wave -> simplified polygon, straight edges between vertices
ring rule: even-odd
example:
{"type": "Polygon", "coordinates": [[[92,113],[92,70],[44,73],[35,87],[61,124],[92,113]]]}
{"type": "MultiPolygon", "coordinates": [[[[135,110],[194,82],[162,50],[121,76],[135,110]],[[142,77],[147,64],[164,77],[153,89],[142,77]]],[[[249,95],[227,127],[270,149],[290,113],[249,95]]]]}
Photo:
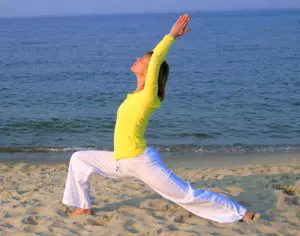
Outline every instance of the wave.
{"type": "Polygon", "coordinates": [[[82,150],[104,150],[103,148],[99,147],[6,147],[4,148],[0,148],[0,152],[11,152],[9,153],[16,152],[40,152],[44,153],[44,152],[48,153],[49,152],[60,152],[58,153],[65,152],[74,152],[82,150]]]}
{"type": "MultiPolygon", "coordinates": [[[[157,148],[160,152],[181,153],[229,153],[270,153],[279,152],[300,151],[300,144],[294,145],[279,145],[273,146],[251,145],[245,145],[237,144],[235,145],[217,146],[210,145],[206,146],[188,145],[170,145],[166,146],[160,145],[149,145],[157,148]]],[[[109,148],[101,146],[97,146],[93,147],[6,147],[0,148],[0,152],[7,153],[23,152],[27,152],[56,153],[67,153],[74,152],[82,150],[105,150],[112,151],[112,147],[109,148]]]]}
{"type": "Polygon", "coordinates": [[[176,134],[176,136],[186,137],[191,136],[199,138],[204,138],[202,139],[208,138],[212,138],[216,136],[222,135],[223,134],[218,132],[214,133],[212,133],[208,134],[210,133],[198,132],[195,132],[191,133],[186,133],[176,134]]]}
{"type": "Polygon", "coordinates": [[[54,42],[54,41],[51,42],[47,41],[31,41],[27,40],[29,41],[21,41],[20,44],[23,45],[48,45],[50,43],[59,43],[59,41],[54,42]]]}
{"type": "MultiPolygon", "coordinates": [[[[8,131],[31,131],[56,132],[70,132],[72,133],[85,132],[87,128],[87,123],[91,123],[95,129],[98,129],[104,132],[108,129],[113,129],[116,122],[112,119],[107,118],[102,118],[80,119],[74,118],[69,120],[52,117],[41,121],[37,120],[19,121],[9,121],[5,128],[7,132],[8,131]]],[[[1,130],[0,133],[1,135],[1,130]]]]}
{"type": "Polygon", "coordinates": [[[185,145],[163,146],[156,146],[157,149],[162,152],[183,153],[204,153],[202,154],[209,153],[272,153],[277,152],[296,151],[300,151],[300,145],[276,145],[272,146],[254,145],[247,145],[238,144],[234,145],[227,145],[223,146],[213,145],[202,146],[192,145],[185,145]]]}

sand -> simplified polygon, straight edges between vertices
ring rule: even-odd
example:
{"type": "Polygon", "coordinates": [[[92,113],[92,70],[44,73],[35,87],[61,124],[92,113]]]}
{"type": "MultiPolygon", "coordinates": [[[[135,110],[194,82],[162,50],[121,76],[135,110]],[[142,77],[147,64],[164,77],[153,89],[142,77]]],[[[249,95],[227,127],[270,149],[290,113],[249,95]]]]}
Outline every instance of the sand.
{"type": "MultiPolygon", "coordinates": [[[[300,156],[298,154],[291,159],[274,163],[246,164],[223,167],[208,167],[202,168],[192,167],[171,167],[174,172],[182,178],[189,181],[196,188],[205,188],[228,196],[237,201],[242,201],[249,209],[260,213],[260,218],[248,224],[239,222],[227,224],[221,224],[204,219],[190,213],[184,209],[161,197],[140,181],[132,178],[128,179],[113,180],[98,176],[92,176],[91,189],[94,215],[86,216],[68,217],[67,214],[73,209],[61,204],[62,197],[68,168],[67,164],[34,164],[22,163],[16,164],[0,163],[0,235],[120,235],[180,235],[184,236],[201,235],[300,235],[300,156]]],[[[197,166],[201,166],[201,157],[197,157],[198,162],[197,166]]]]}

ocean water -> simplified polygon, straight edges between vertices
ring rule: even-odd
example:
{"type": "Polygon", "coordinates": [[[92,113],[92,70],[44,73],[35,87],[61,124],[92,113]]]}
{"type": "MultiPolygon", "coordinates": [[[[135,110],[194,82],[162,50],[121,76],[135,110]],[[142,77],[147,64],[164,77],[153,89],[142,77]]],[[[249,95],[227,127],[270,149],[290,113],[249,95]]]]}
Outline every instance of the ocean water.
{"type": "MultiPolygon", "coordinates": [[[[192,13],[190,25],[191,31],[186,37],[177,40],[171,50],[167,60],[171,67],[171,71],[167,89],[167,96],[160,109],[154,113],[146,133],[147,142],[165,152],[200,152],[265,151],[288,150],[300,147],[300,11],[255,11],[241,12],[192,13]]],[[[0,152],[66,152],[83,149],[113,149],[113,134],[117,108],[130,92],[135,91],[136,79],[129,69],[137,57],[152,49],[169,30],[179,14],[166,14],[115,15],[10,19],[0,19],[0,152]]]]}

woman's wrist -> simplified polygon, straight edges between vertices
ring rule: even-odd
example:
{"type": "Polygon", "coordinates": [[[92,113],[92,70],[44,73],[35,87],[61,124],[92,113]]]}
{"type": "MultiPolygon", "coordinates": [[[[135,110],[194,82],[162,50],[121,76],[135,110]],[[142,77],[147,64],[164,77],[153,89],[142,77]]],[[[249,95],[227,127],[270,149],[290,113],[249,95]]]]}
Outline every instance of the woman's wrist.
{"type": "Polygon", "coordinates": [[[170,32],[168,35],[175,39],[176,39],[176,36],[170,32]]]}

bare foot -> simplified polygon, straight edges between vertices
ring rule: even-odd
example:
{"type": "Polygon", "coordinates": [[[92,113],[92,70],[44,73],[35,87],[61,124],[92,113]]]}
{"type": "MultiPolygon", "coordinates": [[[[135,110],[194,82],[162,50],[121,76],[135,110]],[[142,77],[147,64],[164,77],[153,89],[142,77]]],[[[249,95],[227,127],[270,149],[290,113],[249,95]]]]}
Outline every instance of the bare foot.
{"type": "Polygon", "coordinates": [[[249,212],[247,211],[244,216],[242,221],[248,223],[255,218],[256,213],[254,212],[249,212]]]}
{"type": "Polygon", "coordinates": [[[92,210],[90,209],[77,208],[74,212],[69,214],[69,216],[86,215],[92,215],[92,210]]]}

